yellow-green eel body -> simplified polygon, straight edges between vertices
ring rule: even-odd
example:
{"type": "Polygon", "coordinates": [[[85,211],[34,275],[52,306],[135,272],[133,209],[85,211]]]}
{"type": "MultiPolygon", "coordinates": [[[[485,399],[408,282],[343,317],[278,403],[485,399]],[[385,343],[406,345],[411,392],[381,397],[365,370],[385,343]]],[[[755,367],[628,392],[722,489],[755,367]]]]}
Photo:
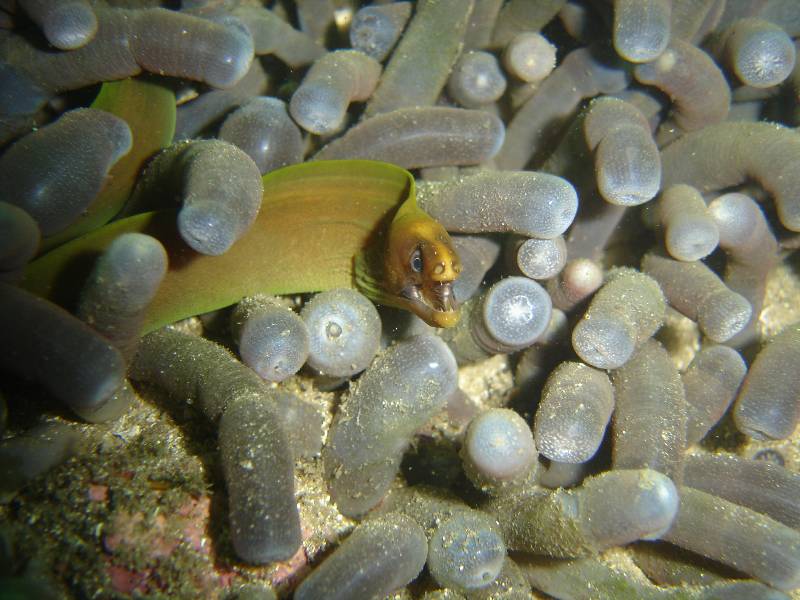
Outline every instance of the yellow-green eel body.
{"type": "MultiPolygon", "coordinates": [[[[321,291],[341,287],[357,287],[376,301],[413,310],[399,290],[387,290],[383,283],[384,254],[393,250],[387,246],[392,221],[401,206],[404,220],[402,236],[408,241],[408,219],[420,225],[424,237],[433,228],[440,239],[444,229],[416,206],[413,175],[398,167],[377,161],[350,160],[309,162],[276,170],[264,176],[264,200],[255,223],[223,256],[200,255],[183,243],[176,229],[176,210],[150,212],[119,220],[65,244],[34,261],[26,270],[22,286],[71,309],[77,298],[76,292],[98,255],[118,236],[129,231],[150,234],[160,240],[168,252],[169,270],[146,314],[142,334],[184,318],[232,305],[244,297],[259,294],[279,295],[321,291]],[[371,273],[367,265],[378,265],[371,273]]],[[[453,280],[461,267],[448,239],[434,254],[443,256],[435,271],[453,280]]],[[[456,322],[457,312],[448,306],[441,315],[425,319],[435,325],[447,326],[456,322]]],[[[403,252],[428,243],[424,239],[404,244],[403,252]]],[[[411,261],[402,255],[400,263],[411,261]]]]}

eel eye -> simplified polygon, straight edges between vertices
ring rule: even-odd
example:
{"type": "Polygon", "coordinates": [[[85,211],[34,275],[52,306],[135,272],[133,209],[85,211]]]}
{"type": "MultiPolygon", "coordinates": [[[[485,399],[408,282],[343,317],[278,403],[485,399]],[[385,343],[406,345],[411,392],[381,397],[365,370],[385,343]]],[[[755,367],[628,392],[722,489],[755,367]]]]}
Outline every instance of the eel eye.
{"type": "Polygon", "coordinates": [[[421,251],[418,247],[414,251],[411,256],[410,263],[411,269],[416,273],[421,273],[423,266],[423,261],[421,251]]]}

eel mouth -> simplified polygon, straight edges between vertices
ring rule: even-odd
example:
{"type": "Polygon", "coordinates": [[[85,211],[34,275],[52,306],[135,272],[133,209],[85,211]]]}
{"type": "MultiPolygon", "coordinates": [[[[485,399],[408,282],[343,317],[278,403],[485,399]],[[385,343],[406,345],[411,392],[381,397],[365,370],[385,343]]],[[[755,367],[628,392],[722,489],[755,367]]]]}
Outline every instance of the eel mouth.
{"type": "Polygon", "coordinates": [[[444,282],[436,282],[426,285],[410,284],[402,290],[401,295],[407,303],[409,309],[430,325],[443,328],[450,327],[456,324],[459,318],[459,307],[454,294],[451,280],[444,282]]]}

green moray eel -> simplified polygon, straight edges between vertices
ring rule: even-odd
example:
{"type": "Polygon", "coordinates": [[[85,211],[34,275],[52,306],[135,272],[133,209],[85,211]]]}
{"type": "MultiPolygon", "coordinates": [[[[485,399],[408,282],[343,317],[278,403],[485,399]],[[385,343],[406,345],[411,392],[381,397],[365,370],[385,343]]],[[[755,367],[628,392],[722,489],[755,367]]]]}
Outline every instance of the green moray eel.
{"type": "Polygon", "coordinates": [[[163,243],[169,255],[169,271],[147,313],[142,334],[190,316],[228,306],[249,295],[315,292],[340,287],[355,287],[376,302],[409,310],[433,326],[450,327],[459,319],[451,285],[462,269],[445,228],[417,207],[413,175],[399,167],[377,161],[349,160],[308,162],[283,168],[264,175],[264,197],[257,220],[247,233],[222,256],[205,256],[192,251],[177,235],[175,210],[144,213],[114,222],[63,245],[37,259],[26,270],[22,286],[69,308],[75,304],[80,285],[97,256],[121,233],[136,232],[151,234],[163,243]]]}

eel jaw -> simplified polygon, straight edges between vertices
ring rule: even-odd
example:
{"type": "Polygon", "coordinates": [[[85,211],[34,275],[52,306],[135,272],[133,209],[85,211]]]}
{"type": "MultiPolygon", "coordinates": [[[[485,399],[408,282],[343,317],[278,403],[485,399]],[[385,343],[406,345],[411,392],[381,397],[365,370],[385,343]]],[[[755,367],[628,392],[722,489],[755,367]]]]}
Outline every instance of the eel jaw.
{"type": "Polygon", "coordinates": [[[456,324],[459,318],[459,307],[454,295],[451,280],[441,282],[433,282],[427,285],[422,285],[410,283],[401,291],[400,295],[406,302],[408,309],[430,325],[443,328],[451,327],[456,324]]]}

